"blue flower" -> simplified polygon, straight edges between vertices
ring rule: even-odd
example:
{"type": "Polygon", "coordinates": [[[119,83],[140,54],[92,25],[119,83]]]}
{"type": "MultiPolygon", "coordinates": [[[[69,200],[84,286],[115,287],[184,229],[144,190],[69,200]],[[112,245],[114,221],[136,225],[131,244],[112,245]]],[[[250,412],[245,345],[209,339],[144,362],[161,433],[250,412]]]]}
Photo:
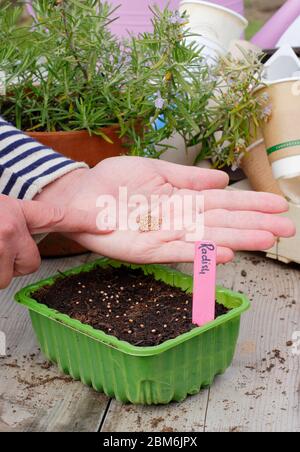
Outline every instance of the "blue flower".
{"type": "Polygon", "coordinates": [[[163,109],[164,105],[165,105],[165,101],[162,97],[160,92],[159,90],[156,94],[157,98],[156,96],[155,105],[156,109],[160,109],[159,110],[163,109]]]}
{"type": "Polygon", "coordinates": [[[185,23],[186,23],[186,19],[183,18],[178,11],[177,11],[173,13],[170,18],[170,23],[174,25],[181,25],[185,23]]]}

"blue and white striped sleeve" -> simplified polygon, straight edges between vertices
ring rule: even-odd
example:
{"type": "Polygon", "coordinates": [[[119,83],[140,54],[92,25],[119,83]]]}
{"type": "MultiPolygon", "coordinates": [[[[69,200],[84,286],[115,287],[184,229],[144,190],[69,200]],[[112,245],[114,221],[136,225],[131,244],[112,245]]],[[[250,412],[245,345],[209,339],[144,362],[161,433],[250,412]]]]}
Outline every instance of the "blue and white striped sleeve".
{"type": "Polygon", "coordinates": [[[57,179],[74,170],[80,168],[87,168],[88,166],[82,162],[76,162],[61,155],[50,148],[44,146],[20,131],[10,124],[3,120],[0,115],[0,193],[19,199],[33,199],[46,186],[57,179]]]}

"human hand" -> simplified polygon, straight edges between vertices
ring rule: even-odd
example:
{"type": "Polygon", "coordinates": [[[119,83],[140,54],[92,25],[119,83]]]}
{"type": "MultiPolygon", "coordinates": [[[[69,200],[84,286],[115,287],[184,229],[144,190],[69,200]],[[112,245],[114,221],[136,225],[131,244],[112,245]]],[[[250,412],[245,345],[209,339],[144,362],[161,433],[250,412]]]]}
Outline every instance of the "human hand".
{"type": "MultiPolygon", "coordinates": [[[[195,196],[200,193],[204,196],[205,212],[205,239],[215,241],[218,246],[218,263],[224,263],[233,259],[235,250],[267,250],[274,244],[277,237],[289,237],[295,235],[295,228],[290,220],[276,215],[288,210],[288,203],[281,197],[265,193],[225,191],[228,181],[228,176],[222,172],[178,165],[156,160],[134,157],[118,157],[105,160],[91,170],[77,170],[62,178],[44,190],[37,198],[44,201],[59,200],[60,203],[86,210],[95,209],[97,198],[101,195],[111,195],[118,199],[119,187],[127,187],[128,195],[139,194],[149,197],[153,194],[171,197],[175,195],[183,196],[187,194],[195,196]]],[[[185,241],[185,231],[174,232],[162,231],[143,233],[139,231],[123,231],[117,230],[105,236],[97,236],[90,234],[71,234],[72,238],[91,250],[109,257],[134,263],[169,262],[191,262],[194,258],[194,244],[185,241]]]]}
{"type": "Polygon", "coordinates": [[[49,232],[60,232],[64,231],[75,232],[85,232],[89,231],[90,234],[99,234],[99,230],[96,225],[96,211],[79,211],[76,209],[59,207],[53,205],[35,201],[24,201],[16,200],[0,194],[0,289],[7,287],[14,276],[21,276],[35,272],[39,268],[41,261],[38,249],[31,235],[49,232]]]}

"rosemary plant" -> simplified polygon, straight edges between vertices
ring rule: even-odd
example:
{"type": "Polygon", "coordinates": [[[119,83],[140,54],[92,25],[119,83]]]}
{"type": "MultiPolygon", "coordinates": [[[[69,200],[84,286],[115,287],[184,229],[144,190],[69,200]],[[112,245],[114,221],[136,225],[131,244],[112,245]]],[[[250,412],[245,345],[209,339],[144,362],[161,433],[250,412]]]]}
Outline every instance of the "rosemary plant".
{"type": "Polygon", "coordinates": [[[251,140],[250,123],[258,126],[262,118],[262,101],[255,99],[253,92],[258,85],[262,66],[258,58],[249,54],[243,63],[228,58],[223,60],[215,68],[209,67],[195,43],[189,44],[191,35],[187,26],[188,18],[167,10],[153,9],[153,32],[139,35],[120,42],[110,32],[109,25],[119,14],[106,1],[94,0],[32,0],[30,4],[31,20],[24,23],[21,19],[24,5],[14,6],[9,1],[0,9],[0,70],[6,74],[6,96],[0,96],[0,114],[20,128],[29,131],[56,131],[87,130],[91,134],[98,134],[109,140],[105,133],[105,126],[116,125],[120,130],[120,136],[126,137],[130,154],[157,157],[166,149],[161,143],[177,132],[183,137],[187,147],[201,143],[202,149],[198,159],[212,157],[216,166],[236,165],[251,140]]]}

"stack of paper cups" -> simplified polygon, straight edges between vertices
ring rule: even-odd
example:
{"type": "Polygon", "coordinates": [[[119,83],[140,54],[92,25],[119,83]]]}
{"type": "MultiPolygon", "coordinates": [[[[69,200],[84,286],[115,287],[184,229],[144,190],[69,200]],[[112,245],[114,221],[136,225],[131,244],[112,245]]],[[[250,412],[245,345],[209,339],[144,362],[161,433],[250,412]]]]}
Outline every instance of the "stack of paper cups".
{"type": "Polygon", "coordinates": [[[232,40],[239,39],[242,35],[248,25],[248,21],[244,17],[232,10],[206,1],[198,0],[181,0],[179,10],[182,15],[186,11],[189,17],[189,27],[192,33],[198,34],[205,38],[214,42],[223,48],[228,49],[232,40]]]}
{"type": "Polygon", "coordinates": [[[221,56],[226,56],[227,50],[216,42],[213,41],[203,36],[192,36],[185,39],[185,44],[188,45],[195,44],[195,45],[200,53],[202,58],[204,58],[206,63],[210,66],[217,64],[221,56]]]}
{"type": "Polygon", "coordinates": [[[293,78],[269,83],[266,87],[260,90],[260,94],[268,93],[272,110],[272,114],[270,120],[266,122],[263,128],[263,132],[269,158],[274,176],[278,181],[281,189],[286,197],[291,201],[300,205],[300,129],[299,125],[300,111],[300,78],[293,78]]]}
{"type": "Polygon", "coordinates": [[[251,186],[253,190],[260,192],[267,192],[276,194],[283,195],[278,183],[275,179],[273,175],[266,151],[265,143],[261,133],[259,133],[256,140],[248,149],[246,154],[242,161],[242,168],[249,181],[251,186]]]}

